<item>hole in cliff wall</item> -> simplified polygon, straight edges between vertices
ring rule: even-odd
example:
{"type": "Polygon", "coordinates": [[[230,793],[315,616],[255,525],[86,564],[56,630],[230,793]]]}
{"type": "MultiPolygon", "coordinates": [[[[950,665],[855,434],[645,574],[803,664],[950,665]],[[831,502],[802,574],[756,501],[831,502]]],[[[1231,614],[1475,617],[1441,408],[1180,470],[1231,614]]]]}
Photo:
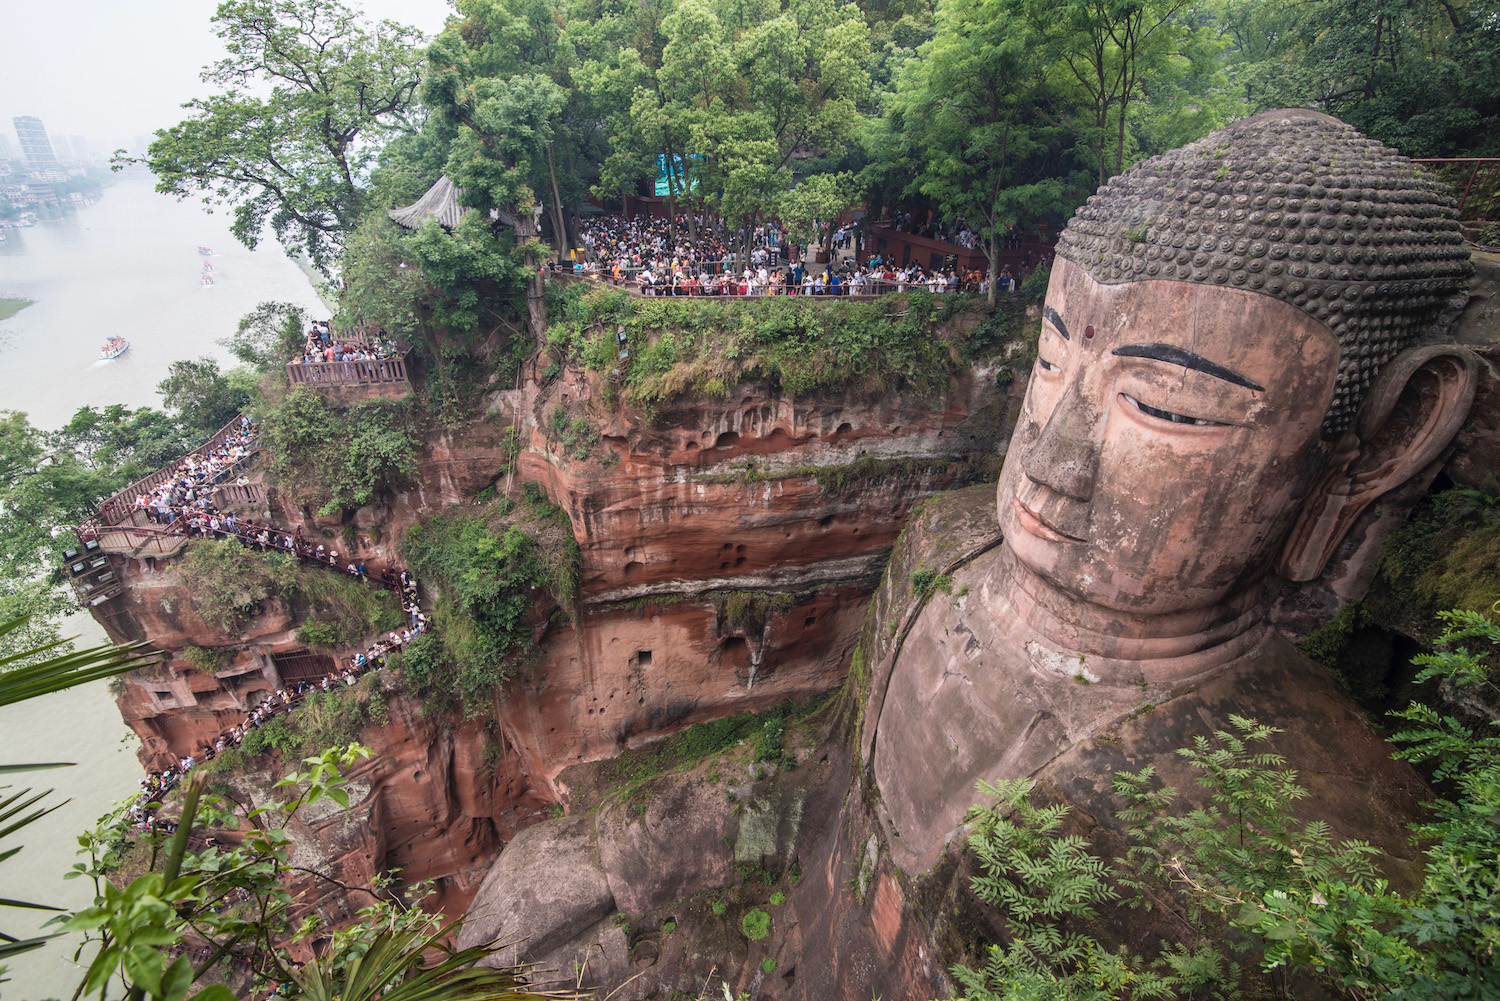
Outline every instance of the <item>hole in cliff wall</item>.
{"type": "Polygon", "coordinates": [[[715,444],[715,448],[719,450],[725,450],[733,448],[738,444],[740,437],[738,433],[734,432],[724,432],[717,437],[715,444]]]}
{"type": "Polygon", "coordinates": [[[734,565],[737,567],[744,565],[747,561],[747,557],[741,556],[734,561],[734,565]]]}
{"type": "Polygon", "coordinates": [[[805,628],[809,628],[815,625],[816,621],[816,616],[810,616],[805,619],[804,624],[805,628]]]}
{"type": "Polygon", "coordinates": [[[748,664],[749,660],[748,643],[745,637],[734,636],[724,639],[721,648],[721,656],[723,660],[736,664],[748,664]]]}
{"type": "Polygon", "coordinates": [[[727,542],[722,545],[721,550],[729,550],[734,547],[732,543],[727,542]]]}
{"type": "Polygon", "coordinates": [[[838,427],[835,433],[839,435],[848,434],[852,432],[852,425],[848,422],[843,422],[838,427]]]}
{"type": "Polygon", "coordinates": [[[743,543],[735,546],[735,551],[738,553],[743,553],[746,551],[746,547],[743,543]]]}
{"type": "Polygon", "coordinates": [[[637,561],[629,561],[624,568],[624,572],[627,577],[632,575],[643,569],[643,564],[637,561]]]}
{"type": "Polygon", "coordinates": [[[651,650],[639,650],[631,662],[631,667],[643,669],[648,668],[652,665],[653,656],[651,650]]]}
{"type": "Polygon", "coordinates": [[[819,523],[821,527],[826,528],[830,527],[834,523],[835,518],[834,514],[830,514],[820,518],[819,523]]]}
{"type": "Polygon", "coordinates": [[[731,565],[727,562],[720,562],[720,570],[727,570],[731,565]]]}
{"type": "Polygon", "coordinates": [[[685,451],[694,451],[700,448],[698,441],[694,440],[689,440],[684,446],[685,451]]]}

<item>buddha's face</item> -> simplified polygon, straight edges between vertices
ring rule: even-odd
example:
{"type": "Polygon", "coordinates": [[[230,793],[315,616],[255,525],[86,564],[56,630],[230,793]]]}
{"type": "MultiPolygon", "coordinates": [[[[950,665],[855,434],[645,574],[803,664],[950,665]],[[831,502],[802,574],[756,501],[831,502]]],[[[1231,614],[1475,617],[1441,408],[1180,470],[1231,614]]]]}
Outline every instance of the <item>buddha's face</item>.
{"type": "Polygon", "coordinates": [[[1059,257],[1051,276],[1036,364],[998,488],[998,512],[1006,543],[1024,565],[1055,585],[1089,602],[1124,611],[1155,615],[1210,606],[1243,589],[1264,571],[1290,526],[1299,502],[1321,470],[1327,453],[1318,434],[1334,385],[1339,346],[1328,327],[1288,304],[1248,291],[1162,280],[1102,286],[1076,265],[1059,257]]]}

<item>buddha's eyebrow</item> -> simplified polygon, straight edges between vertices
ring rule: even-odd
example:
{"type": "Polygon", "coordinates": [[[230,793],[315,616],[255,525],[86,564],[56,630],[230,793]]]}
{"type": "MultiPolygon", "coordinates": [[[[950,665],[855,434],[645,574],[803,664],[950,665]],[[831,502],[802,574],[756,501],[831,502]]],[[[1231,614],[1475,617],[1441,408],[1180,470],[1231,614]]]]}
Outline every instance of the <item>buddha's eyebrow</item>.
{"type": "Polygon", "coordinates": [[[1175,346],[1155,343],[1124,345],[1114,349],[1112,354],[1116,356],[1145,358],[1182,366],[1186,368],[1196,370],[1236,385],[1260,392],[1264,392],[1264,387],[1233,371],[1191,352],[1175,346]]]}
{"type": "Polygon", "coordinates": [[[1053,307],[1044,305],[1043,316],[1052,322],[1055,327],[1064,339],[1071,339],[1068,330],[1063,320],[1053,307]]]}

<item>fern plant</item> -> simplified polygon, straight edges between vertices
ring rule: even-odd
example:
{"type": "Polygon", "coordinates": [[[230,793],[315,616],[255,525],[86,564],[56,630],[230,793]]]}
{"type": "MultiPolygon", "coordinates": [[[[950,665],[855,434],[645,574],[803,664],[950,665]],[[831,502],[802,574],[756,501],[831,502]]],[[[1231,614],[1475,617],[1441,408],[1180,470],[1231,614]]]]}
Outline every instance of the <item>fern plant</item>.
{"type": "Polygon", "coordinates": [[[1096,917],[1098,906],[1115,901],[1119,895],[1109,881],[1109,864],[1091,854],[1084,838],[1060,833],[1069,811],[1065,805],[1038,807],[1029,802],[1030,781],[1010,780],[991,785],[981,781],[978,789],[994,803],[971,808],[967,816],[970,849],[975,853],[982,871],[971,883],[977,897],[1000,910],[1009,926],[1009,946],[991,946],[985,965],[977,970],[955,965],[951,971],[970,1001],[1068,998],[1072,1001],[1109,1001],[1127,992],[1136,999],[1174,997],[1175,978],[1147,969],[1140,959],[1124,951],[1112,952],[1092,937],[1070,926],[1096,917]]]}

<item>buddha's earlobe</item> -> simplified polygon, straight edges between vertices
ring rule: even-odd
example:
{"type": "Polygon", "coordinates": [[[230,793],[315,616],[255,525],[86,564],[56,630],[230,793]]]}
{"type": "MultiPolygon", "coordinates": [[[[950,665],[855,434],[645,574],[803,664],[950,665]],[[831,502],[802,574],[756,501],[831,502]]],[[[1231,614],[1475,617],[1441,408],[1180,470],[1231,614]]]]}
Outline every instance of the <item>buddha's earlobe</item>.
{"type": "Polygon", "coordinates": [[[1363,402],[1353,428],[1336,444],[1325,472],[1310,493],[1275,567],[1278,575],[1299,583],[1317,578],[1346,534],[1370,504],[1436,462],[1466,419],[1475,394],[1479,362],[1474,353],[1456,345],[1429,345],[1410,348],[1385,366],[1363,402]]]}

